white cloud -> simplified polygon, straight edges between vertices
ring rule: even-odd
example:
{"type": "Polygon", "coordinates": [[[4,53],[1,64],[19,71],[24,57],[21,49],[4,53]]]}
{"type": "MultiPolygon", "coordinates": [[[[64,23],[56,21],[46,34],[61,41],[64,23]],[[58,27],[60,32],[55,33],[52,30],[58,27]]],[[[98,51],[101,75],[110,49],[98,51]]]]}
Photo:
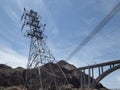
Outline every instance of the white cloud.
{"type": "Polygon", "coordinates": [[[107,86],[107,88],[120,88],[120,75],[119,77],[120,74],[119,69],[115,71],[105,77],[101,82],[104,86],[107,86]]]}
{"type": "Polygon", "coordinates": [[[16,4],[20,12],[23,12],[24,7],[25,9],[26,4],[26,0],[16,0],[16,4]]]}
{"type": "Polygon", "coordinates": [[[87,64],[78,58],[73,58],[73,59],[66,62],[70,62],[68,63],[72,64],[77,67],[87,66],[89,64],[87,64]]]}
{"type": "Polygon", "coordinates": [[[47,26],[46,27],[47,31],[49,34],[50,36],[50,34],[54,37],[58,35],[59,34],[59,30],[57,26],[54,21],[53,17],[50,10],[46,5],[43,0],[41,0],[40,4],[42,5],[42,9],[44,10],[42,10],[44,14],[45,19],[46,17],[47,22],[47,26]]]}
{"type": "Polygon", "coordinates": [[[17,28],[20,27],[20,17],[17,12],[10,7],[7,7],[6,10],[6,12],[9,17],[13,22],[14,24],[17,28]]]}
{"type": "Polygon", "coordinates": [[[24,67],[25,68],[27,64],[27,58],[26,57],[19,54],[14,50],[9,47],[4,47],[6,46],[2,47],[4,46],[0,46],[0,63],[6,64],[14,68],[20,66],[20,67],[24,67]]]}
{"type": "Polygon", "coordinates": [[[116,80],[120,82],[120,76],[118,75],[116,78],[118,79],[116,80]]]}

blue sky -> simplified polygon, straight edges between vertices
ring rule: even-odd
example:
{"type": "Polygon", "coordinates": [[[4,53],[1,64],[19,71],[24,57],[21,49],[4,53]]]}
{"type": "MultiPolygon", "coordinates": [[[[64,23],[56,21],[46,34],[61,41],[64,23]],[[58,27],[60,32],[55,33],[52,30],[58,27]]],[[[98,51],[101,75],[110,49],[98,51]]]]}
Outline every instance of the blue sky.
{"type": "MultiPolygon", "coordinates": [[[[42,23],[46,23],[47,24],[45,33],[48,36],[47,43],[48,46],[57,60],[66,59],[66,58],[84,39],[100,22],[111,10],[118,2],[118,0],[0,0],[0,63],[2,63],[15,67],[19,66],[26,67],[29,47],[29,42],[30,40],[28,38],[24,37],[23,32],[20,31],[22,23],[20,20],[21,16],[23,12],[23,8],[25,7],[28,9],[32,9],[38,12],[42,17],[42,23]]],[[[105,62],[113,60],[117,60],[120,59],[120,26],[120,12],[116,14],[102,30],[86,45],[71,59],[68,62],[78,67],[92,64],[97,63],[105,62]]],[[[111,74],[101,81],[104,85],[110,88],[120,88],[120,71],[118,70],[111,74]]]]}

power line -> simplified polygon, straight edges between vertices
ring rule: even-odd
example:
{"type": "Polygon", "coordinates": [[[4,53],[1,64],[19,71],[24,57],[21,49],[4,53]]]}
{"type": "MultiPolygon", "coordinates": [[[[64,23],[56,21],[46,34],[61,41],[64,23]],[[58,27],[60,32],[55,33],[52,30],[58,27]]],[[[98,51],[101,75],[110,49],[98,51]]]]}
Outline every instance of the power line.
{"type": "Polygon", "coordinates": [[[73,53],[70,53],[68,57],[65,59],[67,60],[71,59],[75,54],[79,52],[79,50],[87,44],[100,30],[102,30],[103,27],[111,20],[114,15],[116,15],[117,11],[118,13],[120,9],[120,2],[118,2],[118,3],[111,11],[98,25],[96,27],[83,41],[71,52],[73,53]]]}

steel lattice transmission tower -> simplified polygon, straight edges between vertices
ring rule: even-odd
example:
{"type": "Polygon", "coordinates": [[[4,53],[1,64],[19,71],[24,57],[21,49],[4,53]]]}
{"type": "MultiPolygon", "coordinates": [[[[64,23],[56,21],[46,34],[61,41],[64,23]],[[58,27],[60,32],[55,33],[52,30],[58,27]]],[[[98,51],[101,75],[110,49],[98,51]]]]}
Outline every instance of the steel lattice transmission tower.
{"type": "Polygon", "coordinates": [[[32,10],[28,10],[24,9],[24,12],[22,17],[21,18],[22,21],[24,18],[24,22],[22,26],[22,31],[23,29],[27,29],[29,30],[25,30],[25,36],[30,38],[31,39],[30,46],[28,61],[26,74],[25,83],[26,88],[29,90],[31,89],[32,90],[31,88],[34,88],[34,90],[39,90],[40,87],[43,90],[43,84],[41,72],[41,66],[49,62],[54,62],[55,59],[46,45],[45,39],[46,41],[46,36],[44,34],[45,26],[46,26],[45,24],[41,24],[40,19],[42,18],[37,14],[38,13],[32,10]]]}

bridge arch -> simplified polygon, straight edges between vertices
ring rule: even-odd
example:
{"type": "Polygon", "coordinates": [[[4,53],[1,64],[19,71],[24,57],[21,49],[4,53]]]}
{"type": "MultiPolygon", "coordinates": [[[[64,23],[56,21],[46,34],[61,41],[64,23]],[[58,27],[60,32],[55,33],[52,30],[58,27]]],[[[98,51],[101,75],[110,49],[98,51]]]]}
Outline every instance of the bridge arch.
{"type": "Polygon", "coordinates": [[[80,87],[82,88],[86,88],[86,84],[88,88],[95,88],[96,85],[105,77],[114,71],[118,69],[120,69],[120,60],[113,60],[115,61],[111,61],[97,64],[86,66],[78,68],[75,70],[80,70],[81,72],[80,83],[81,83],[80,87]],[[86,73],[86,70],[88,72],[87,83],[85,83],[85,80],[86,78],[84,74],[82,78],[82,73],[86,73]],[[93,77],[95,76],[95,72],[96,70],[94,69],[97,69],[97,71],[99,75],[98,74],[97,78],[93,77]],[[108,68],[106,71],[104,67],[108,67],[108,68]],[[92,81],[91,79],[92,77],[92,81]]]}
{"type": "Polygon", "coordinates": [[[105,77],[111,73],[119,69],[120,69],[120,65],[117,65],[115,66],[111,68],[110,68],[104,72],[94,80],[96,81],[92,83],[90,87],[92,88],[96,88],[94,87],[105,77]]]}

